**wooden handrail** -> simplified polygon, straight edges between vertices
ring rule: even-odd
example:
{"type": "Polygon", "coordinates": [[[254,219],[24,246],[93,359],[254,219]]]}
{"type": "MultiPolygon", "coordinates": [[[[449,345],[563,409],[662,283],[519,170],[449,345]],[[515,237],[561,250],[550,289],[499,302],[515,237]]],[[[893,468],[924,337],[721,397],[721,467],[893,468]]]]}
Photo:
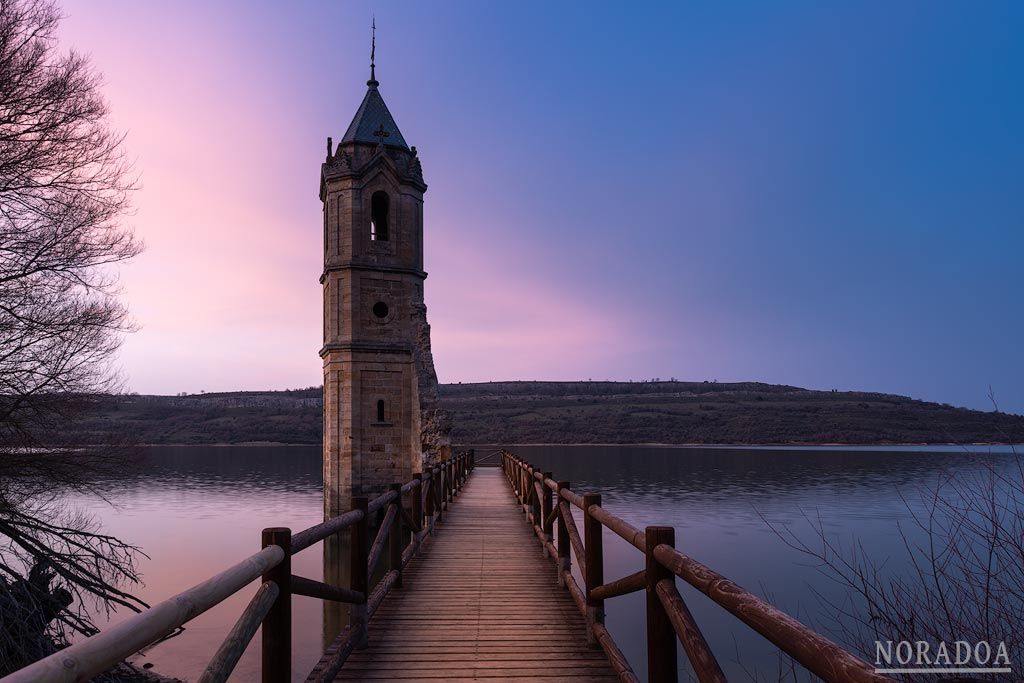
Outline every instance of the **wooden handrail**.
{"type": "Polygon", "coordinates": [[[472,449],[429,468],[405,484],[393,484],[388,491],[371,500],[354,496],[351,510],[294,534],[282,527],[263,530],[265,548],[220,573],[113,626],[0,679],[0,683],[70,683],[87,680],[106,671],[149,644],[154,643],[263,576],[264,581],[211,660],[200,680],[204,683],[224,682],[230,674],[258,629],[262,624],[264,657],[261,677],[264,683],[282,683],[291,679],[290,605],[292,593],[352,604],[352,624],[343,631],[333,658],[321,676],[324,681],[332,680],[353,649],[366,642],[368,621],[391,589],[401,588],[401,570],[432,534],[442,510],[463,487],[476,462],[472,449]],[[290,556],[346,529],[351,533],[350,586],[345,588],[291,575],[290,556]],[[368,514],[389,505],[375,555],[381,557],[386,539],[390,567],[373,590],[369,591],[368,514]],[[408,513],[398,514],[404,494],[412,494],[412,525],[408,513]],[[403,523],[412,533],[410,542],[401,548],[403,523]]]}
{"type": "Polygon", "coordinates": [[[376,536],[369,551],[367,565],[369,574],[372,574],[383,552],[385,542],[391,533],[394,519],[397,514],[397,505],[393,503],[388,506],[387,511],[376,536]]]}
{"type": "Polygon", "coordinates": [[[853,683],[872,683],[892,680],[888,677],[875,673],[873,667],[804,625],[789,615],[762,600],[716,572],[670,547],[659,546],[654,549],[654,555],[660,564],[696,588],[781,649],[814,674],[826,681],[839,681],[853,683]]]}
{"type": "Polygon", "coordinates": [[[645,588],[646,575],[645,570],[640,570],[632,574],[596,587],[590,590],[590,594],[596,598],[601,600],[605,600],[624,595],[641,590],[645,588]]]}
{"type": "Polygon", "coordinates": [[[633,671],[625,657],[603,623],[596,623],[591,625],[595,638],[604,651],[612,667],[622,683],[640,683],[639,679],[633,671]]]}
{"type": "Polygon", "coordinates": [[[635,527],[613,515],[602,507],[591,508],[590,514],[605,527],[642,552],[644,549],[644,544],[645,532],[635,527]]]}
{"type": "Polygon", "coordinates": [[[399,497],[394,490],[390,490],[369,501],[368,506],[368,512],[371,513],[375,512],[383,508],[387,505],[395,501],[399,497]]]}
{"type": "Polygon", "coordinates": [[[726,678],[692,615],[678,591],[673,579],[661,579],[655,586],[656,593],[692,665],[700,683],[726,683],[726,678]]]}
{"type": "Polygon", "coordinates": [[[572,504],[579,509],[583,509],[583,497],[568,489],[561,489],[559,492],[560,497],[572,504]]]}
{"type": "Polygon", "coordinates": [[[317,676],[310,678],[315,683],[328,683],[333,682],[349,656],[355,650],[362,638],[362,633],[357,627],[350,625],[343,629],[335,641],[337,648],[322,671],[318,672],[317,676]]]}
{"type": "Polygon", "coordinates": [[[291,581],[292,594],[338,602],[354,604],[362,604],[366,602],[365,596],[361,593],[346,588],[335,586],[292,574],[291,581]]]}
{"type": "Polygon", "coordinates": [[[364,512],[360,510],[351,510],[343,514],[332,518],[322,523],[313,526],[293,535],[291,541],[292,553],[295,554],[323,540],[328,537],[345,529],[362,519],[364,512]]]}
{"type": "MultiPolygon", "coordinates": [[[[573,492],[568,482],[557,482],[550,473],[543,473],[508,451],[502,451],[502,468],[515,494],[521,497],[527,482],[536,480],[555,493],[557,502],[538,517],[529,512],[527,517],[543,546],[558,562],[557,576],[588,621],[588,636],[598,641],[623,682],[637,679],[600,620],[604,600],[640,590],[647,590],[648,624],[648,666],[650,681],[676,681],[676,643],[680,641],[701,682],[725,681],[723,673],[673,582],[679,576],[782,650],[795,661],[827,683],[892,683],[893,679],[878,673],[866,662],[717,573],[673,548],[672,527],[637,528],[601,507],[599,500],[573,492]],[[585,511],[585,519],[606,528],[648,556],[645,570],[605,584],[587,578],[603,561],[600,553],[582,542],[572,520],[569,503],[585,511]],[[574,553],[581,564],[580,572],[588,586],[584,592],[570,571],[570,558],[574,553]],[[558,525],[557,547],[544,535],[544,527],[556,521],[558,525]]],[[[586,535],[588,539],[600,538],[593,528],[586,535]]]]}
{"type": "Polygon", "coordinates": [[[559,505],[560,516],[565,526],[572,549],[574,553],[582,575],[586,578],[587,572],[585,565],[585,555],[583,543],[568,503],[562,500],[559,505]]]}
{"type": "Polygon", "coordinates": [[[199,679],[198,683],[224,683],[234,668],[265,617],[280,594],[277,584],[268,580],[261,585],[231,630],[199,679]]]}
{"type": "Polygon", "coordinates": [[[384,576],[371,593],[367,602],[368,607],[367,612],[367,617],[368,621],[372,617],[391,588],[396,582],[400,580],[400,573],[396,570],[389,570],[384,576]]]}
{"type": "Polygon", "coordinates": [[[185,623],[223,601],[258,578],[266,571],[278,565],[284,558],[284,552],[279,546],[270,546],[218,574],[142,612],[131,615],[123,621],[88,638],[78,642],[3,678],[1,683],[70,683],[87,680],[113,667],[135,652],[167,635],[185,623]]]}

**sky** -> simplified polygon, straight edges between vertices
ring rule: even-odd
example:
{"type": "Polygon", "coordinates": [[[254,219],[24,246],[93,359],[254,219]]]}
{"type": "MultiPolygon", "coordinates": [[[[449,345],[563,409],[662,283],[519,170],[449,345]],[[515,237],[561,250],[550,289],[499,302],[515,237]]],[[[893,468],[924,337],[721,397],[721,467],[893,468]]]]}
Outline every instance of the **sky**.
{"type": "Polygon", "coordinates": [[[366,91],[371,17],[377,24],[377,73],[381,92],[408,143],[417,146],[424,170],[426,294],[436,368],[441,381],[680,378],[770,382],[824,389],[881,391],[988,410],[990,385],[1002,410],[1024,413],[1022,249],[1024,245],[1024,4],[1011,2],[711,3],[372,2],[154,2],[65,0],[61,45],[89,55],[104,78],[113,127],[126,132],[125,146],[141,181],[128,221],[147,245],[145,253],[121,269],[123,293],[139,329],[128,337],[118,359],[127,390],[164,394],[305,387],[320,384],[322,220],[317,186],[328,135],[340,140],[366,91]]]}

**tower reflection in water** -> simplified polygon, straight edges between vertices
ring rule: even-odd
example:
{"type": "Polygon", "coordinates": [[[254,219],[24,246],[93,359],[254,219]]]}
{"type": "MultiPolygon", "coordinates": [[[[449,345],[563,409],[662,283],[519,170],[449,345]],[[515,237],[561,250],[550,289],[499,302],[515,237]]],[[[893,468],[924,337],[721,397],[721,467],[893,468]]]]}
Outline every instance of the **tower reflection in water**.
{"type": "MultiPolygon", "coordinates": [[[[323,541],[323,574],[325,583],[335,586],[348,587],[351,580],[350,559],[351,535],[347,530],[328,537],[323,541]]],[[[322,600],[323,614],[322,643],[325,651],[351,621],[352,605],[330,600],[322,600]]]]}

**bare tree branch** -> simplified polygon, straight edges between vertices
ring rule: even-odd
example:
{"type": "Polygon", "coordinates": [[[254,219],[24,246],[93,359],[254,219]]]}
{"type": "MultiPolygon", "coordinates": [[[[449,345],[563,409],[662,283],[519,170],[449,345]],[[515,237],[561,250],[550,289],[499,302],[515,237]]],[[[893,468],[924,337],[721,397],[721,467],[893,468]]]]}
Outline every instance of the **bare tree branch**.
{"type": "Polygon", "coordinates": [[[98,75],[82,55],[58,53],[56,42],[60,15],[51,0],[0,0],[0,675],[61,647],[71,634],[95,631],[90,614],[119,607],[137,609],[143,604],[124,589],[140,580],[135,564],[139,549],[100,532],[91,519],[66,509],[62,501],[69,491],[94,492],[95,481],[124,466],[126,451],[120,444],[84,448],[62,441],[66,422],[94,402],[94,397],[119,387],[110,363],[124,333],[132,328],[127,311],[118,298],[118,281],[113,266],[139,253],[142,245],[121,225],[135,181],[121,149],[122,136],[109,128],[98,75]]]}

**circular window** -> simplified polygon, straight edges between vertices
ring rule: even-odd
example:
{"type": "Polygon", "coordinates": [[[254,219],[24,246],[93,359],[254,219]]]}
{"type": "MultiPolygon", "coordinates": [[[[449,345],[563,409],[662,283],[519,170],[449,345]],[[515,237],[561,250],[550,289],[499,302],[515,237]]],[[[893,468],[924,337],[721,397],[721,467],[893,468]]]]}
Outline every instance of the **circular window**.
{"type": "Polygon", "coordinates": [[[373,314],[379,319],[383,319],[387,317],[389,313],[389,308],[387,304],[383,301],[379,301],[373,305],[372,310],[373,314]]]}

